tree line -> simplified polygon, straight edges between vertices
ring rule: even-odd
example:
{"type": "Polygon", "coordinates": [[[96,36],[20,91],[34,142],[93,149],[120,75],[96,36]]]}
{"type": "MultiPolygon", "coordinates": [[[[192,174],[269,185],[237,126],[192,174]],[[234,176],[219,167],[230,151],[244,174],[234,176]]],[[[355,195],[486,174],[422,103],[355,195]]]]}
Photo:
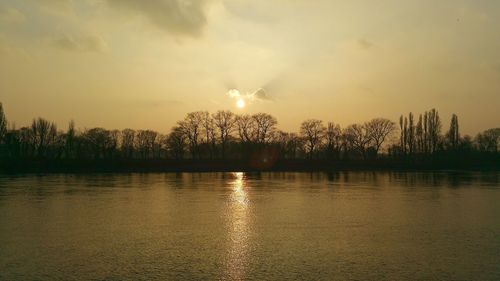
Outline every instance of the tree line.
{"type": "Polygon", "coordinates": [[[313,159],[344,160],[357,159],[362,160],[386,158],[405,159],[426,159],[438,156],[475,155],[499,155],[500,128],[486,130],[474,137],[460,134],[458,117],[453,113],[449,128],[445,133],[442,129],[442,121],[437,110],[432,109],[421,114],[417,118],[411,113],[400,117],[399,124],[384,118],[376,118],[363,123],[352,124],[344,128],[338,124],[315,119],[306,120],[301,123],[298,133],[286,132],[278,129],[278,120],[268,113],[246,114],[236,114],[230,111],[221,110],[211,114],[206,111],[190,112],[172,128],[167,135],[151,130],[109,130],[100,127],[78,130],[72,120],[64,131],[54,123],[42,118],[33,119],[31,125],[19,128],[8,124],[0,102],[0,158],[5,159],[187,159],[199,160],[206,159],[248,159],[263,155],[272,159],[313,159]]]}

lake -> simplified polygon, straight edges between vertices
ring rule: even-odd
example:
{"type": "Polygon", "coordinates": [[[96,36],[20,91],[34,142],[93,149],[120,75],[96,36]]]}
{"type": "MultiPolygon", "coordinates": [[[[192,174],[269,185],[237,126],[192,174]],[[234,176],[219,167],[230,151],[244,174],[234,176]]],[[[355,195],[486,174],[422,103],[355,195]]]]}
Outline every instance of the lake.
{"type": "Polygon", "coordinates": [[[0,176],[0,280],[500,280],[500,173],[444,172],[340,172],[336,173],[231,173],[32,175],[0,176]]]}

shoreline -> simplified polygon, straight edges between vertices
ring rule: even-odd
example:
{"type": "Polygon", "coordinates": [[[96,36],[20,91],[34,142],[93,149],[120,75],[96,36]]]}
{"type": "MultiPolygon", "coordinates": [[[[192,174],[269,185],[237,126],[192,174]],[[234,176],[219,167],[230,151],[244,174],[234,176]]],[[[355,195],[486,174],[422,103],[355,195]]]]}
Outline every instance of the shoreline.
{"type": "Polygon", "coordinates": [[[174,173],[205,172],[326,172],[349,171],[392,171],[396,172],[423,171],[469,171],[473,172],[492,171],[500,171],[500,161],[495,160],[487,161],[477,161],[423,160],[373,160],[361,161],[357,160],[345,161],[311,160],[282,160],[271,163],[237,160],[183,160],[179,161],[160,159],[149,159],[147,160],[85,160],[4,160],[0,160],[0,174],[35,173],[147,173],[170,172],[174,173]]]}

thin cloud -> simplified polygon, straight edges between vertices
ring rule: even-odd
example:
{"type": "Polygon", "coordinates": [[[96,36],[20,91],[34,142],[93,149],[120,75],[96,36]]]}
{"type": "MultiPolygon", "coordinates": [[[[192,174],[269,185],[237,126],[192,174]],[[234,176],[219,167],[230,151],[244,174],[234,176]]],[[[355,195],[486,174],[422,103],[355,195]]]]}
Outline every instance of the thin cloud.
{"type": "Polygon", "coordinates": [[[157,99],[153,99],[151,100],[145,100],[138,102],[138,104],[144,107],[151,108],[158,108],[170,106],[181,106],[185,103],[179,100],[171,99],[165,100],[157,99]]]}
{"type": "Polygon", "coordinates": [[[145,1],[129,0],[106,0],[111,7],[121,10],[136,13],[148,19],[152,24],[165,31],[178,35],[185,35],[193,37],[199,37],[202,33],[203,29],[207,22],[205,11],[207,0],[190,1],[180,0],[149,0],[145,1]]]}
{"type": "Polygon", "coordinates": [[[66,35],[55,39],[51,42],[53,46],[62,50],[68,51],[83,52],[103,52],[107,50],[108,46],[102,37],[98,36],[88,36],[77,38],[66,35]]]}
{"type": "Polygon", "coordinates": [[[40,7],[46,11],[49,11],[59,13],[67,13],[71,12],[73,8],[73,4],[71,0],[37,0],[36,2],[40,7]]]}
{"type": "Polygon", "coordinates": [[[262,88],[260,88],[251,94],[255,99],[260,100],[266,101],[270,101],[271,99],[268,95],[266,91],[262,88]]]}
{"type": "Polygon", "coordinates": [[[24,22],[26,18],[25,15],[18,10],[14,8],[12,8],[0,7],[0,22],[9,23],[13,23],[15,24],[24,22]]]}
{"type": "Polygon", "coordinates": [[[9,51],[9,49],[6,43],[2,42],[1,37],[0,40],[0,56],[2,56],[8,53],[9,51]]]}
{"type": "Polygon", "coordinates": [[[257,5],[252,1],[245,1],[225,0],[223,3],[225,8],[232,14],[242,19],[256,23],[271,23],[276,22],[276,15],[273,11],[257,5]]]}
{"type": "Polygon", "coordinates": [[[239,90],[235,88],[228,90],[227,94],[230,98],[238,100],[241,99],[245,100],[246,102],[265,101],[272,101],[272,100],[266,91],[262,88],[260,88],[252,92],[243,93],[239,90]]]}
{"type": "Polygon", "coordinates": [[[360,39],[359,38],[358,43],[361,48],[366,50],[374,47],[375,45],[371,42],[365,39],[360,39]]]}
{"type": "Polygon", "coordinates": [[[500,62],[493,64],[492,67],[494,71],[500,74],[500,62]]]}

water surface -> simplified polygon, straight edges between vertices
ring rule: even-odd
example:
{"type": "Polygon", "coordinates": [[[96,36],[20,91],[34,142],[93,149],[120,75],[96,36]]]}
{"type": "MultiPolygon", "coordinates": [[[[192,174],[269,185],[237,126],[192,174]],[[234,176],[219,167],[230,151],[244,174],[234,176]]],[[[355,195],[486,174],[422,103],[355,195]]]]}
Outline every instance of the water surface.
{"type": "Polygon", "coordinates": [[[353,173],[265,173],[255,174],[233,173],[45,175],[0,176],[0,280],[301,280],[500,280],[500,173],[460,173],[456,172],[410,173],[357,172],[353,173]]]}

